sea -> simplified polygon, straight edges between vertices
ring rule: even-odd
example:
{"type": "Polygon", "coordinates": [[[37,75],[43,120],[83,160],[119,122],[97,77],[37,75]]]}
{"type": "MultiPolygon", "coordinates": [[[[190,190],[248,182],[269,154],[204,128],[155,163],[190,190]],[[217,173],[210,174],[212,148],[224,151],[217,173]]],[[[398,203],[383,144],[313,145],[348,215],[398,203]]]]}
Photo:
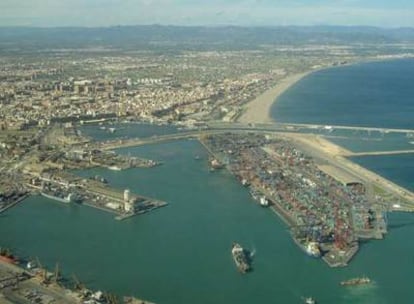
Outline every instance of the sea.
{"type": "MultiPolygon", "coordinates": [[[[208,154],[197,140],[181,140],[144,146],[119,149],[119,153],[150,158],[162,162],[161,167],[112,171],[102,168],[75,171],[83,177],[102,175],[114,186],[147,196],[167,201],[170,205],[147,214],[120,221],[114,220],[114,215],[82,205],[67,205],[42,197],[30,197],[15,207],[0,215],[0,245],[11,248],[17,255],[30,259],[37,257],[45,265],[52,269],[58,262],[66,278],[71,278],[73,274],[90,288],[103,290],[119,295],[132,295],[158,303],[175,304],[198,303],[303,303],[303,297],[312,296],[320,303],[376,303],[412,303],[414,296],[414,242],[410,241],[414,231],[414,214],[388,213],[389,232],[383,240],[362,242],[360,251],[346,268],[330,269],[323,261],[306,256],[293,242],[287,227],[271,210],[260,207],[232,175],[225,170],[210,172],[208,165],[208,154]],[[237,271],[230,253],[231,245],[235,240],[250,250],[253,256],[253,272],[243,275],[237,271]],[[339,281],[365,275],[374,280],[372,285],[354,287],[341,287],[339,281]]],[[[414,129],[413,102],[414,60],[374,62],[321,70],[307,76],[279,97],[273,109],[273,117],[279,121],[336,125],[351,125],[414,129]]],[[[414,147],[412,139],[403,134],[372,132],[344,132],[321,130],[323,136],[353,151],[367,151],[414,147]]],[[[353,158],[356,162],[414,191],[414,154],[353,158]]],[[[171,126],[157,127],[144,124],[120,124],[114,126],[117,130],[114,134],[99,126],[87,126],[82,129],[84,133],[100,140],[137,135],[141,137],[171,133],[171,126]]]]}

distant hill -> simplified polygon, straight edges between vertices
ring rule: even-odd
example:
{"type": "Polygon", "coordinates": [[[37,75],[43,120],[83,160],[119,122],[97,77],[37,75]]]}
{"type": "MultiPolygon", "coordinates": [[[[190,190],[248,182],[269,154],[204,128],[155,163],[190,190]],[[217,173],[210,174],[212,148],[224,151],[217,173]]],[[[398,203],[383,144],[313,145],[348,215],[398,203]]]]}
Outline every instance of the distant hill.
{"type": "Polygon", "coordinates": [[[414,42],[414,28],[406,28],[388,29],[372,27],[315,26],[307,27],[297,26],[275,27],[238,27],[234,26],[212,27],[196,27],[148,25],[144,26],[122,26],[99,28],[66,27],[56,28],[4,27],[0,27],[0,50],[38,50],[62,48],[74,48],[107,47],[123,50],[167,50],[198,49],[210,50],[215,49],[219,50],[236,49],[254,49],[264,45],[276,45],[285,44],[296,45],[312,43],[316,44],[397,43],[414,42]]]}

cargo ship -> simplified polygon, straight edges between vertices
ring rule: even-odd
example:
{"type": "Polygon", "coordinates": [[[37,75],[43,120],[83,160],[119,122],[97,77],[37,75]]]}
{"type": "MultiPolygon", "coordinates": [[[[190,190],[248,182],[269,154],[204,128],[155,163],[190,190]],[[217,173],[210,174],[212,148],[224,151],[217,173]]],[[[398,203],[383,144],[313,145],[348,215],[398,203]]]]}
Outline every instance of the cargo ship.
{"type": "Polygon", "coordinates": [[[238,269],[241,273],[245,273],[251,270],[250,263],[249,259],[250,259],[246,251],[241,245],[237,243],[233,243],[232,249],[231,251],[234,261],[235,262],[238,269]]]}
{"type": "Polygon", "coordinates": [[[73,200],[73,196],[70,192],[69,194],[65,196],[64,194],[56,192],[57,193],[50,193],[43,191],[39,193],[41,194],[41,195],[50,199],[65,203],[69,203],[73,200]]]}
{"type": "Polygon", "coordinates": [[[344,281],[343,281],[339,284],[342,286],[348,286],[361,285],[370,284],[371,282],[371,280],[367,277],[362,277],[358,278],[354,278],[344,281]]]}

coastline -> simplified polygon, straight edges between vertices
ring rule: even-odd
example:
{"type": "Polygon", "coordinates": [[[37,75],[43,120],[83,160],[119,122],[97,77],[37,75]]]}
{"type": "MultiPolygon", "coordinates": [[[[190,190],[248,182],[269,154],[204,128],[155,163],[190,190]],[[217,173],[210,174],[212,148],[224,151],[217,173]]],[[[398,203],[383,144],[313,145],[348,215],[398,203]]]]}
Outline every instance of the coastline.
{"type": "Polygon", "coordinates": [[[289,88],[296,83],[306,76],[319,69],[315,69],[300,73],[290,75],[282,79],[273,87],[267,90],[253,100],[247,103],[244,108],[245,110],[243,114],[238,118],[237,122],[248,123],[270,123],[275,121],[271,116],[271,108],[274,103],[276,103],[277,98],[282,94],[289,88]]]}
{"type": "Polygon", "coordinates": [[[305,77],[315,72],[322,70],[339,67],[374,62],[381,62],[397,60],[414,59],[414,56],[390,56],[392,57],[366,58],[357,60],[338,66],[321,66],[317,68],[311,69],[301,73],[292,74],[279,80],[277,84],[264,92],[253,100],[245,104],[244,111],[236,121],[243,123],[273,123],[276,121],[272,118],[271,111],[272,105],[276,103],[279,96],[283,94],[286,90],[305,77]]]}

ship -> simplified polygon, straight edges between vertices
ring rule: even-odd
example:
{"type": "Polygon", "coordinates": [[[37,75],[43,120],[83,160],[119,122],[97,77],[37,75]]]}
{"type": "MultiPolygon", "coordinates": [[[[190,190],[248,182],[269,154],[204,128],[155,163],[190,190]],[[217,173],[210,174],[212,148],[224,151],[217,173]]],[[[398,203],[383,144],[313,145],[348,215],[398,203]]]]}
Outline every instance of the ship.
{"type": "Polygon", "coordinates": [[[62,194],[57,192],[55,193],[48,193],[44,191],[40,192],[41,195],[50,199],[65,203],[69,203],[72,202],[73,195],[70,192],[69,194],[65,196],[62,194]]]}
{"type": "Polygon", "coordinates": [[[246,251],[241,245],[237,243],[233,243],[232,249],[231,251],[234,261],[235,262],[238,269],[241,273],[245,273],[251,270],[250,264],[249,257],[246,251]]]}
{"type": "Polygon", "coordinates": [[[354,278],[347,280],[341,282],[340,285],[343,286],[348,286],[361,285],[370,284],[371,282],[371,280],[367,277],[361,277],[357,278],[354,278]]]}

